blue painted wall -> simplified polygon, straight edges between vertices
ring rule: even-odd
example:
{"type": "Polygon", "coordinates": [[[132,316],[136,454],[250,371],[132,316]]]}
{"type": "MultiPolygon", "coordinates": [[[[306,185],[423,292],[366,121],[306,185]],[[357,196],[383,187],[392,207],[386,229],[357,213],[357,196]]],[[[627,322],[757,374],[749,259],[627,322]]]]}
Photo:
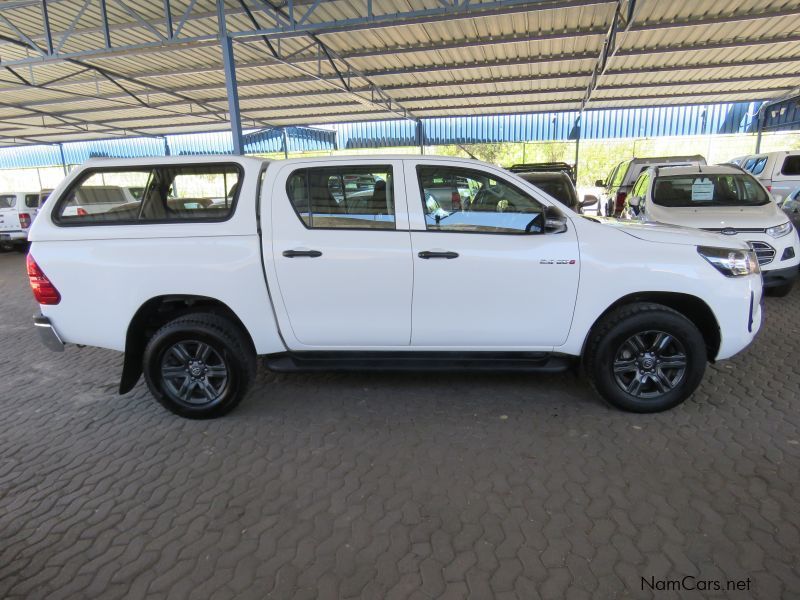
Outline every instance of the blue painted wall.
{"type": "MultiPolygon", "coordinates": [[[[631,138],[670,136],[749,133],[755,132],[759,102],[592,110],[584,112],[580,136],[585,139],[631,138]]],[[[491,116],[429,118],[423,120],[422,131],[425,145],[468,144],[472,143],[568,140],[576,138],[575,122],[577,111],[491,116]]],[[[343,149],[415,146],[420,143],[416,124],[410,121],[390,120],[335,125],[332,130],[306,127],[288,127],[289,152],[325,151],[343,149]]],[[[65,159],[68,164],[81,163],[93,156],[131,157],[191,154],[223,154],[233,152],[229,131],[165,136],[161,138],[138,138],[63,143],[65,159]]],[[[0,169],[57,166],[61,164],[60,149],[55,145],[0,148],[0,169]]],[[[246,133],[244,142],[246,153],[283,152],[283,136],[279,129],[246,133]]],[[[796,100],[787,101],[784,112],[778,111],[769,123],[772,129],[800,130],[800,108],[796,100]]]]}
{"type": "MultiPolygon", "coordinates": [[[[585,139],[631,138],[688,135],[729,134],[753,132],[756,122],[755,117],[761,102],[592,110],[585,111],[581,127],[581,137],[585,139]]],[[[564,140],[575,139],[577,133],[574,126],[578,113],[574,111],[493,116],[428,118],[423,120],[425,145],[564,140]]],[[[378,121],[372,122],[340,124],[335,126],[339,148],[346,149],[418,145],[415,123],[403,121],[378,121]]]]}

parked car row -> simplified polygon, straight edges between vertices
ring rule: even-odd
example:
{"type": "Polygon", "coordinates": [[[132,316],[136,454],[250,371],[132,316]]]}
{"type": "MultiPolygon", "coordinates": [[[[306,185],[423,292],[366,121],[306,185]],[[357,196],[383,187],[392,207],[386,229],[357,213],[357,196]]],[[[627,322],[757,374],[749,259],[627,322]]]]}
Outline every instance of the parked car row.
{"type": "MultiPolygon", "coordinates": [[[[744,239],[757,254],[766,292],[778,296],[789,294],[797,277],[800,260],[797,227],[800,216],[800,151],[782,151],[740,157],[724,165],[708,166],[704,157],[697,155],[630,159],[615,166],[606,180],[597,180],[596,185],[605,188],[600,206],[606,216],[648,223],[660,223],[707,230],[744,239]]],[[[570,179],[562,169],[560,162],[549,165],[533,165],[528,169],[518,164],[510,169],[577,212],[591,204],[579,203],[570,179]]]]}

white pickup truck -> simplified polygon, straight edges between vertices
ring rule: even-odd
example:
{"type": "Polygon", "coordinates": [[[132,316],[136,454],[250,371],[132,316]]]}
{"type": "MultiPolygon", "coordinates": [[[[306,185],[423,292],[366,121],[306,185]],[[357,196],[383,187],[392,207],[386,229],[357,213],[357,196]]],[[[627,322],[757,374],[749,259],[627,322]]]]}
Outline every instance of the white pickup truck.
{"type": "Polygon", "coordinates": [[[549,371],[567,368],[579,358],[595,389],[614,406],[637,412],[661,411],[683,402],[699,384],[707,362],[727,358],[747,347],[760,328],[762,284],[757,259],[746,244],[713,233],[647,224],[627,224],[580,216],[512,173],[471,160],[422,156],[335,157],[276,161],[227,156],[92,160],[73,170],[55,191],[31,229],[28,274],[41,311],[34,321],[48,346],[58,350],[68,343],[125,351],[120,393],[128,392],[143,374],[152,394],[168,409],[185,417],[206,418],[225,414],[241,400],[254,376],[257,354],[274,370],[444,370],[549,371]],[[76,211],[75,205],[110,186],[142,190],[134,201],[106,205],[106,210],[76,211]],[[456,181],[470,192],[456,207],[427,206],[428,190],[456,181]]]}

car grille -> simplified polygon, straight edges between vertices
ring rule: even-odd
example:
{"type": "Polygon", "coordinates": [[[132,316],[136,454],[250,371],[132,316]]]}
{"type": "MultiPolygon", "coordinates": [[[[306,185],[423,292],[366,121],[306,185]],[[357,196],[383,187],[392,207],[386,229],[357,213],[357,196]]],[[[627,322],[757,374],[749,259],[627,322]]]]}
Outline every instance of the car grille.
{"type": "Polygon", "coordinates": [[[766,265],[773,261],[776,254],[775,249],[767,243],[759,241],[750,241],[748,243],[755,252],[759,263],[759,265],[766,265]]]}

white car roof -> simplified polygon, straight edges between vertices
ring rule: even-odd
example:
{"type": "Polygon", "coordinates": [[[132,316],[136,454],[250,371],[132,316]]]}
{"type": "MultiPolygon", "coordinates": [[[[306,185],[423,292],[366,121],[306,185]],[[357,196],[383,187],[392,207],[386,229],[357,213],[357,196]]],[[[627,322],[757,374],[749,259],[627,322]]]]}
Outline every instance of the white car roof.
{"type": "Polygon", "coordinates": [[[161,156],[129,158],[91,158],[83,164],[94,167],[133,167],[145,164],[164,164],[169,165],[213,163],[236,162],[243,164],[251,163],[255,165],[259,165],[270,161],[269,159],[220,154],[222,155],[195,155],[161,156]]]}
{"type": "Polygon", "coordinates": [[[739,168],[731,166],[719,165],[684,165],[675,167],[665,166],[657,168],[658,175],[687,175],[710,174],[716,175],[723,174],[742,174],[746,173],[739,168]]]}
{"type": "Polygon", "coordinates": [[[273,162],[298,164],[319,162],[332,163],[340,162],[349,163],[403,160],[419,160],[432,163],[443,162],[455,162],[473,166],[481,164],[496,168],[500,168],[495,165],[481,161],[468,158],[445,156],[410,154],[345,154],[275,160],[263,158],[223,154],[217,155],[194,155],[164,156],[129,158],[91,158],[83,164],[98,167],[128,167],[146,164],[187,164],[233,162],[238,162],[242,164],[253,163],[260,164],[273,162]]]}

